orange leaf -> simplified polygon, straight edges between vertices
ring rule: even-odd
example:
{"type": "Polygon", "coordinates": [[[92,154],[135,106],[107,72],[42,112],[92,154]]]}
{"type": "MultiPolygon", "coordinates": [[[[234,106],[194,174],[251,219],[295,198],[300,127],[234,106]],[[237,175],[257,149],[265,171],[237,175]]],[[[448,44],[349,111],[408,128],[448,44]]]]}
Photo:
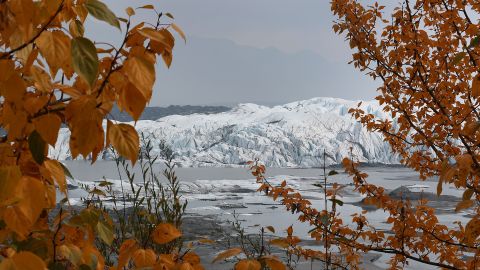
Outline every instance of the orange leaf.
{"type": "Polygon", "coordinates": [[[146,105],[147,101],[143,96],[139,90],[131,83],[128,83],[121,89],[118,104],[121,110],[124,110],[131,115],[136,122],[140,117],[146,105]]]}
{"type": "Polygon", "coordinates": [[[473,79],[472,84],[472,88],[471,93],[473,97],[479,97],[480,95],[480,74],[473,79]]]}
{"type": "Polygon", "coordinates": [[[223,252],[222,252],[216,256],[212,262],[213,263],[218,262],[216,261],[224,260],[233,256],[235,256],[243,252],[242,249],[238,248],[234,248],[227,250],[223,252]]]}
{"type": "Polygon", "coordinates": [[[158,225],[157,226],[154,231],[152,236],[154,241],[159,244],[165,244],[170,242],[178,238],[182,235],[180,231],[174,226],[168,223],[162,223],[158,225]]]}
{"type": "Polygon", "coordinates": [[[100,138],[99,134],[103,133],[102,122],[102,116],[97,109],[97,104],[95,98],[91,96],[81,96],[80,98],[72,100],[66,107],[65,116],[66,119],[69,124],[71,130],[70,147],[73,158],[75,158],[80,154],[86,157],[93,151],[98,144],[97,140],[100,138]]]}
{"type": "Polygon", "coordinates": [[[36,130],[40,135],[44,141],[53,146],[55,146],[57,139],[59,130],[61,126],[61,120],[59,116],[53,113],[49,113],[34,119],[33,122],[36,130]]]}
{"type": "Polygon", "coordinates": [[[287,241],[285,239],[281,238],[276,238],[278,239],[272,239],[270,242],[271,245],[277,246],[283,248],[287,248],[289,245],[287,241]]]}
{"type": "Polygon", "coordinates": [[[122,156],[129,158],[134,165],[136,162],[139,150],[139,138],[135,128],[130,125],[121,123],[119,124],[114,124],[110,121],[108,121],[107,130],[107,134],[108,140],[119,153],[122,156]]]}
{"type": "Polygon", "coordinates": [[[457,204],[457,205],[455,209],[455,212],[458,212],[464,209],[466,209],[470,207],[474,204],[474,201],[472,200],[464,200],[457,204]]]}
{"type": "Polygon", "coordinates": [[[171,26],[182,38],[186,43],[186,36],[182,29],[177,25],[174,23],[172,23],[171,26]]]}
{"type": "Polygon", "coordinates": [[[33,253],[26,251],[22,251],[17,253],[10,258],[4,259],[0,264],[0,269],[3,270],[46,270],[47,268],[45,262],[39,257],[33,253]]]}
{"type": "Polygon", "coordinates": [[[467,224],[465,228],[465,242],[469,244],[471,244],[477,239],[480,234],[480,219],[477,215],[477,217],[472,218],[467,224]]]}
{"type": "Polygon", "coordinates": [[[134,263],[137,268],[148,267],[150,267],[154,265],[156,261],[156,255],[152,249],[139,249],[134,252],[132,257],[134,263]]]}
{"type": "Polygon", "coordinates": [[[273,256],[264,256],[263,258],[267,266],[272,270],[285,270],[286,268],[285,266],[277,257],[273,256]]]}
{"type": "Polygon", "coordinates": [[[261,265],[258,261],[245,259],[238,262],[235,266],[235,270],[259,270],[261,269],[261,265]]]}
{"type": "Polygon", "coordinates": [[[122,69],[124,74],[127,76],[129,82],[131,82],[138,89],[139,89],[146,101],[150,100],[152,93],[153,86],[155,81],[155,69],[154,64],[150,62],[142,57],[138,56],[128,57],[122,69]]]}
{"type": "Polygon", "coordinates": [[[57,161],[55,160],[45,160],[43,164],[51,174],[57,183],[61,192],[65,194],[67,193],[67,184],[66,179],[65,172],[62,165],[57,161]]]}
{"type": "Polygon", "coordinates": [[[128,262],[132,256],[133,254],[138,248],[136,241],[132,239],[127,239],[129,240],[124,241],[121,246],[120,248],[118,260],[118,265],[117,265],[119,269],[123,269],[123,268],[128,262]]]}

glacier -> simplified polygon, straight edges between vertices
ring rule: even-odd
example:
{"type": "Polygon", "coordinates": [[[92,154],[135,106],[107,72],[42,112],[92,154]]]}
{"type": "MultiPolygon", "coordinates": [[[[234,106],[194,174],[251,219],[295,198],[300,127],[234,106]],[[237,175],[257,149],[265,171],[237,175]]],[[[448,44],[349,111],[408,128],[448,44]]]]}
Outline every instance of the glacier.
{"type": "MultiPolygon", "coordinates": [[[[240,166],[251,160],[257,159],[269,167],[295,167],[299,168],[318,167],[323,166],[323,154],[325,150],[327,165],[338,164],[345,157],[349,157],[353,154],[354,158],[361,162],[370,163],[399,164],[399,158],[384,140],[381,134],[369,132],[348,113],[348,109],[356,106],[361,101],[352,101],[336,98],[320,97],[271,107],[248,103],[239,105],[226,112],[210,114],[172,115],[161,118],[155,121],[145,120],[129,123],[153,142],[155,152],[159,151],[158,143],[163,139],[172,149],[176,155],[176,160],[179,166],[205,167],[210,166],[240,166]]],[[[49,155],[60,160],[68,160],[72,158],[68,147],[70,134],[68,128],[62,128],[55,146],[50,148],[49,155]]],[[[361,107],[364,111],[372,114],[379,118],[390,118],[376,101],[363,101],[361,107]]],[[[99,159],[111,159],[111,153],[107,150],[100,155],[99,159]]]]}

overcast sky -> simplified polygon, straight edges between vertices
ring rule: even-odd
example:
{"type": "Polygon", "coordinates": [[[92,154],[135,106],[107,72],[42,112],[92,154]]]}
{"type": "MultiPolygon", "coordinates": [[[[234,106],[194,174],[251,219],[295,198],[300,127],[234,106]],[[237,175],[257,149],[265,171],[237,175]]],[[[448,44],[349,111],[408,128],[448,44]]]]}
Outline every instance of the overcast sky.
{"type": "MultiPolygon", "coordinates": [[[[351,52],[342,37],[335,35],[331,29],[333,19],[328,0],[164,0],[160,1],[122,0],[104,0],[119,17],[125,16],[125,8],[129,6],[136,7],[153,2],[159,10],[172,13],[175,17],[175,21],[187,35],[187,44],[177,40],[172,67],[169,71],[159,62],[154,95],[150,105],[192,104],[197,105],[224,104],[231,105],[241,102],[253,102],[272,105],[320,96],[330,96],[351,99],[370,99],[375,96],[377,83],[372,81],[348,64],[351,52]]],[[[106,40],[118,44],[120,35],[119,31],[89,17],[86,34],[96,40],[106,40]]],[[[136,16],[144,20],[155,20],[147,11],[139,11],[136,16]]]]}

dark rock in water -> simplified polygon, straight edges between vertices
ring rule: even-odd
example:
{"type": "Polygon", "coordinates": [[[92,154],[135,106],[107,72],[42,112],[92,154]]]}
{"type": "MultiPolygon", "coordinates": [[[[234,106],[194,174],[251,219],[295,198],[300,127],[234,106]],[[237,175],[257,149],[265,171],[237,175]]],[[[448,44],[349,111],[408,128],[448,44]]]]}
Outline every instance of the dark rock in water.
{"type": "Polygon", "coordinates": [[[391,197],[398,200],[402,200],[400,199],[407,200],[416,201],[418,200],[425,199],[429,201],[458,201],[458,198],[454,196],[448,195],[444,195],[436,196],[438,195],[430,192],[426,192],[420,191],[422,192],[411,191],[408,187],[404,186],[402,186],[395,189],[387,194],[391,197]]]}
{"type": "MultiPolygon", "coordinates": [[[[389,192],[388,194],[392,199],[399,200],[408,200],[414,204],[420,200],[428,200],[427,205],[436,209],[437,213],[448,213],[452,212],[456,205],[461,199],[454,196],[448,195],[442,195],[438,196],[432,192],[428,192],[420,191],[421,192],[413,191],[405,186],[401,186],[389,192]]],[[[353,205],[357,205],[368,211],[374,211],[379,209],[374,205],[365,204],[364,199],[357,203],[353,203],[353,205]]]]}
{"type": "Polygon", "coordinates": [[[222,209],[236,209],[249,208],[243,204],[236,204],[228,203],[224,203],[216,206],[222,209]]]}
{"type": "Polygon", "coordinates": [[[69,190],[73,190],[78,189],[78,186],[70,184],[67,184],[67,189],[69,190]]]}
{"type": "Polygon", "coordinates": [[[240,186],[236,185],[234,185],[232,190],[231,191],[231,192],[238,193],[253,193],[256,191],[251,189],[245,188],[241,188],[240,186]]]}

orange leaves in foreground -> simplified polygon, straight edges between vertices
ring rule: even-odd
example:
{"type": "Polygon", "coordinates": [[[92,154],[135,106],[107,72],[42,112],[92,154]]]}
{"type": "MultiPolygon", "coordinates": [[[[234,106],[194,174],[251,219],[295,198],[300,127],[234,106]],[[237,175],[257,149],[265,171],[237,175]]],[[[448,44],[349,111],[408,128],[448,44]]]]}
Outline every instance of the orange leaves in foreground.
{"type": "Polygon", "coordinates": [[[3,259],[0,263],[0,270],[46,270],[47,268],[45,262],[40,258],[34,254],[30,252],[26,251],[22,251],[14,254],[14,255],[8,258],[3,259]]]}
{"type": "MultiPolygon", "coordinates": [[[[104,269],[112,266],[112,258],[118,256],[119,270],[128,265],[155,267],[159,269],[172,269],[181,265],[202,269],[193,253],[188,253],[189,260],[181,258],[178,250],[167,256],[156,254],[149,246],[142,250],[134,239],[124,242],[121,250],[111,250],[106,259],[101,255],[99,245],[109,246],[119,240],[114,223],[107,213],[90,205],[78,213],[69,212],[63,200],[57,204],[57,188],[68,197],[67,180],[68,170],[59,162],[48,155],[49,147],[55,147],[59,131],[62,126],[70,130],[70,151],[73,158],[81,156],[94,162],[110,142],[120,154],[135,163],[139,149],[139,138],[134,126],[108,121],[106,131],[104,127],[106,118],[115,104],[137,120],[150,100],[156,77],[155,68],[158,59],[162,59],[169,66],[172,59],[175,38],[170,31],[175,31],[184,39],[184,34],[176,25],[172,25],[171,16],[166,17],[149,5],[137,8],[127,8],[128,20],[116,15],[100,0],[73,1],[69,0],[7,0],[0,3],[0,124],[2,132],[0,145],[0,269],[46,269],[46,265],[53,269],[104,269]],[[109,24],[123,37],[120,44],[109,44],[110,40],[92,40],[84,35],[85,31],[84,22],[91,17],[109,24]],[[134,25],[136,12],[149,12],[156,15],[157,26],[143,22],[134,25]],[[146,36],[141,33],[147,29],[152,33],[146,36]],[[58,215],[52,214],[56,207],[58,215]]],[[[161,224],[155,231],[152,245],[168,244],[182,235],[176,228],[167,224],[161,224]]],[[[98,197],[103,193],[96,188],[91,194],[98,197]]]]}
{"type": "Polygon", "coordinates": [[[161,244],[165,244],[170,242],[178,238],[182,235],[180,231],[174,226],[172,224],[166,223],[160,223],[162,224],[158,224],[153,232],[152,237],[155,242],[161,244]]]}

